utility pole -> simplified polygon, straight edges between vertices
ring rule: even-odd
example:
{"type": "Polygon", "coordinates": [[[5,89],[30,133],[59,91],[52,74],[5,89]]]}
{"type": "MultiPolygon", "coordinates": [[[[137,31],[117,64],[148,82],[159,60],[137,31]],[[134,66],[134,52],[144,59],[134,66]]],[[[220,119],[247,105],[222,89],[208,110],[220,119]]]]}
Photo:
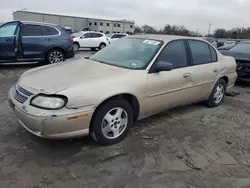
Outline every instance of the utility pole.
{"type": "Polygon", "coordinates": [[[209,37],[210,33],[211,27],[212,24],[209,24],[208,35],[209,37]]]}

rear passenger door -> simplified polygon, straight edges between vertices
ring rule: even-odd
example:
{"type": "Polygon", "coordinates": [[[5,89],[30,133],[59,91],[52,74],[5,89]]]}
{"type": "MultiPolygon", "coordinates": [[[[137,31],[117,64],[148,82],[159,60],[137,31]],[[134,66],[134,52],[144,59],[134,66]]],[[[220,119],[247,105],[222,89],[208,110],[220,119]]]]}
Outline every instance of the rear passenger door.
{"type": "Polygon", "coordinates": [[[194,84],[194,88],[197,99],[206,99],[210,94],[213,88],[213,86],[220,72],[220,65],[217,59],[217,53],[213,47],[209,44],[205,42],[196,40],[188,40],[188,45],[190,50],[192,66],[192,76],[194,84]]]}
{"type": "Polygon", "coordinates": [[[26,59],[43,59],[44,57],[44,53],[46,48],[45,43],[45,38],[43,30],[43,26],[34,24],[23,24],[22,29],[22,40],[23,54],[23,58],[26,59]]]}

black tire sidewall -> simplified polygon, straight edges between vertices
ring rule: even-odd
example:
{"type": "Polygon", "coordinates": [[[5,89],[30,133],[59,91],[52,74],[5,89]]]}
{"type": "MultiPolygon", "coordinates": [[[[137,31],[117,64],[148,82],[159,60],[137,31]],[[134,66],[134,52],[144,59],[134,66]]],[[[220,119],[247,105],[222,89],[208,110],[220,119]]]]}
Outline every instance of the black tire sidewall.
{"type": "Polygon", "coordinates": [[[127,101],[123,100],[111,100],[103,104],[98,108],[93,117],[92,124],[91,122],[90,134],[91,136],[98,144],[103,145],[110,145],[115,144],[119,142],[124,139],[127,135],[131,126],[132,126],[133,122],[133,111],[131,106],[127,101]],[[122,108],[127,112],[128,118],[128,124],[126,128],[122,134],[117,138],[113,139],[109,139],[104,136],[102,132],[101,127],[102,121],[105,115],[112,109],[117,107],[121,107],[122,108]],[[94,136],[93,134],[94,132],[94,136]]]}
{"type": "Polygon", "coordinates": [[[226,89],[226,84],[225,80],[221,79],[219,80],[218,80],[214,87],[212,92],[208,100],[207,101],[207,105],[210,107],[218,107],[223,101],[225,97],[226,89]],[[222,85],[224,88],[224,93],[223,97],[219,103],[215,103],[214,98],[214,94],[216,90],[216,88],[220,85],[222,85]]]}
{"type": "Polygon", "coordinates": [[[50,54],[54,52],[60,52],[61,53],[63,57],[63,61],[60,62],[66,61],[65,60],[65,56],[63,52],[61,50],[55,49],[56,50],[51,50],[48,54],[46,60],[47,58],[47,63],[50,64],[52,64],[49,59],[50,54]]]}

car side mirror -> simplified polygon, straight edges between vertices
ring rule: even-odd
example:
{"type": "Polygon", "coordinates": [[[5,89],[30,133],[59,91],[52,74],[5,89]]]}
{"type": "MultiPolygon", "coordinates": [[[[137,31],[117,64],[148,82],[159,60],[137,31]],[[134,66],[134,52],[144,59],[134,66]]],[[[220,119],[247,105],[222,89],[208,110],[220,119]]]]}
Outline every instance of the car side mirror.
{"type": "Polygon", "coordinates": [[[159,61],[158,63],[157,61],[155,68],[155,72],[167,71],[171,71],[173,67],[172,63],[167,62],[163,61],[159,61]]]}
{"type": "Polygon", "coordinates": [[[79,37],[82,39],[86,37],[84,36],[79,37]]]}

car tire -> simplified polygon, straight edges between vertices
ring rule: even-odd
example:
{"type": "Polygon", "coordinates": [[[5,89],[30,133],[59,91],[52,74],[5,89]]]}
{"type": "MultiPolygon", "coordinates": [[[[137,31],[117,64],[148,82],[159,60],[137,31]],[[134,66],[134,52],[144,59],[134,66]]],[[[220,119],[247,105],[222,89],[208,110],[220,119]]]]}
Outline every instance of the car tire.
{"type": "Polygon", "coordinates": [[[95,113],[92,120],[90,130],[90,134],[91,138],[101,145],[112,145],[117,143],[124,139],[127,135],[131,126],[132,126],[133,122],[133,111],[131,106],[127,101],[123,100],[111,100],[107,102],[106,102],[99,107],[95,113]]]}
{"type": "Polygon", "coordinates": [[[106,47],[106,44],[105,43],[101,43],[99,46],[99,50],[101,50],[106,47]]]}
{"type": "Polygon", "coordinates": [[[214,87],[212,92],[209,97],[209,99],[205,102],[207,106],[212,108],[214,107],[218,107],[223,101],[225,96],[226,90],[226,83],[224,79],[219,79],[221,80],[218,80],[214,87]]]}
{"type": "Polygon", "coordinates": [[[80,45],[76,42],[74,42],[73,45],[74,52],[78,52],[80,48],[80,45]]]}
{"type": "Polygon", "coordinates": [[[52,49],[54,50],[50,50],[47,55],[46,60],[48,64],[54,64],[59,63],[65,61],[65,56],[63,52],[59,49],[52,49]]]}
{"type": "Polygon", "coordinates": [[[91,51],[95,51],[97,49],[95,48],[91,48],[91,51]]]}

